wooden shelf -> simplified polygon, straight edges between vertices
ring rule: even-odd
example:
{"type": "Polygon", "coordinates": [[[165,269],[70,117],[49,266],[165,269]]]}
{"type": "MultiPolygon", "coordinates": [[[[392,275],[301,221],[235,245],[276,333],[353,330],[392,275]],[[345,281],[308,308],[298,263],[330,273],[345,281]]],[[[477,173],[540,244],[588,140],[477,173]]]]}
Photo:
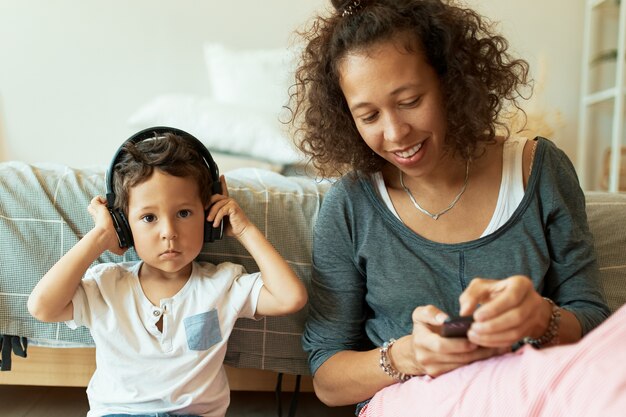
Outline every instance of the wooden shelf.
{"type": "MultiPolygon", "coordinates": [[[[27,385],[50,386],[86,387],[95,369],[95,348],[49,348],[34,346],[29,346],[27,358],[12,357],[12,371],[0,372],[0,385],[27,385]]],[[[231,390],[238,391],[274,391],[278,374],[272,371],[253,369],[241,369],[226,366],[231,390]]],[[[293,392],[296,376],[284,374],[282,388],[283,392],[293,392]]],[[[301,392],[313,392],[312,380],[310,376],[303,376],[301,382],[301,392]]]]}
{"type": "Polygon", "coordinates": [[[626,5],[624,0],[619,4],[614,0],[586,0],[586,6],[584,24],[582,73],[581,82],[581,97],[579,105],[579,113],[578,152],[577,169],[583,190],[595,189],[595,184],[589,184],[588,172],[595,168],[594,161],[588,158],[587,152],[591,146],[597,147],[598,143],[593,143],[589,130],[590,122],[590,106],[612,99],[613,103],[610,149],[611,153],[608,176],[608,192],[618,192],[621,188],[620,183],[622,138],[624,131],[624,115],[626,88],[625,78],[626,68],[624,63],[626,56],[626,5]],[[591,93],[590,88],[590,72],[591,38],[598,29],[594,26],[602,25],[601,16],[597,22],[593,17],[594,11],[601,10],[605,11],[609,9],[610,13],[603,13],[603,18],[618,17],[616,67],[616,74],[613,87],[591,93]]]}

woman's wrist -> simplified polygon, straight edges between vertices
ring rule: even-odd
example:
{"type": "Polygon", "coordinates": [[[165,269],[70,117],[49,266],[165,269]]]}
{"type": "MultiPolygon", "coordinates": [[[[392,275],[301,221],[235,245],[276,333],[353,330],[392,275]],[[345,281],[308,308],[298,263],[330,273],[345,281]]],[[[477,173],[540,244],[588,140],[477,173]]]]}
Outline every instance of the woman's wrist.
{"type": "Polygon", "coordinates": [[[537,337],[532,337],[528,336],[523,339],[523,343],[529,344],[537,348],[544,347],[550,345],[555,345],[559,343],[559,333],[561,317],[561,310],[552,300],[544,297],[543,299],[550,306],[550,313],[548,321],[543,330],[537,337]]]}
{"type": "Polygon", "coordinates": [[[391,339],[383,344],[383,346],[379,348],[380,357],[379,362],[380,367],[384,373],[396,380],[402,382],[404,382],[409,379],[413,376],[402,372],[398,370],[392,357],[392,347],[396,346],[396,348],[399,347],[395,344],[399,341],[391,337],[391,339]]]}

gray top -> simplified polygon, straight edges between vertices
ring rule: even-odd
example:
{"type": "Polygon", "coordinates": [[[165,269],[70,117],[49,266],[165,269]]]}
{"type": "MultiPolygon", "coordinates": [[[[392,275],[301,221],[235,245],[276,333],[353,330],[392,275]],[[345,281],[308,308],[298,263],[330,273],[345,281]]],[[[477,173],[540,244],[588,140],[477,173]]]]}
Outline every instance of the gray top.
{"type": "Polygon", "coordinates": [[[309,365],[313,374],[329,357],[342,350],[364,350],[383,345],[384,341],[409,334],[412,330],[411,314],[416,306],[433,304],[451,315],[459,311],[458,297],[474,277],[504,278],[518,274],[530,276],[537,291],[575,314],[585,334],[608,317],[609,311],[598,283],[599,273],[585,209],[585,200],[573,166],[565,154],[547,139],[539,138],[531,176],[523,199],[509,220],[493,233],[475,240],[456,244],[444,244],[431,241],[416,234],[391,213],[377,195],[369,179],[355,175],[347,176],[338,181],[325,196],[315,228],[313,255],[314,271],[310,296],[310,312],[303,338],[304,349],[309,353],[309,365]]]}

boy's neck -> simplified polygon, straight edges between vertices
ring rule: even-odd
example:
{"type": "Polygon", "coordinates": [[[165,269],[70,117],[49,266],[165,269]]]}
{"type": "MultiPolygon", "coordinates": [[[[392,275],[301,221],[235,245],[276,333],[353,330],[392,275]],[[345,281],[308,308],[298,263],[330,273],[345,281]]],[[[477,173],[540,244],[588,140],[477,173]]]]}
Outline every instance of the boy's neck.
{"type": "Polygon", "coordinates": [[[160,300],[173,297],[183,288],[191,276],[193,266],[192,262],[179,271],[171,272],[164,271],[143,262],[138,273],[139,282],[146,297],[156,306],[160,305],[160,300]]]}

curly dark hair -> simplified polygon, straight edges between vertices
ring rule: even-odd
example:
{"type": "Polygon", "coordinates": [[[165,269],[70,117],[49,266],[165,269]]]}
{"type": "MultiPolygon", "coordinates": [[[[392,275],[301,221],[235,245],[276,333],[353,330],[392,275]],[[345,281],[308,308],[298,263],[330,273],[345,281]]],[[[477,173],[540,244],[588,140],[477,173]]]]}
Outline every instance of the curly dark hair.
{"type": "MultiPolygon", "coordinates": [[[[307,28],[299,33],[307,44],[302,53],[300,64],[296,71],[295,85],[290,98],[291,121],[298,146],[307,156],[322,175],[335,175],[351,170],[366,173],[379,171],[386,161],[372,151],[360,137],[339,84],[339,67],[342,60],[348,53],[365,49],[378,42],[390,40],[402,33],[414,34],[429,63],[438,75],[444,99],[447,124],[446,148],[466,159],[477,157],[481,143],[494,143],[497,129],[502,128],[507,136],[511,133],[500,117],[506,103],[523,112],[517,102],[526,88],[531,89],[528,62],[509,55],[507,40],[493,32],[491,22],[474,11],[456,5],[454,1],[434,0],[331,0],[336,11],[327,17],[317,16],[307,28]]],[[[415,49],[407,45],[407,50],[415,49]]]]}
{"type": "Polygon", "coordinates": [[[122,151],[113,168],[113,189],[116,195],[114,209],[120,209],[128,215],[129,190],[133,187],[149,179],[153,173],[155,169],[176,177],[186,177],[194,179],[198,185],[201,200],[205,206],[211,198],[212,176],[202,156],[193,144],[181,137],[171,133],[166,133],[157,137],[146,139],[137,143],[127,142],[122,146],[122,151]]]}

